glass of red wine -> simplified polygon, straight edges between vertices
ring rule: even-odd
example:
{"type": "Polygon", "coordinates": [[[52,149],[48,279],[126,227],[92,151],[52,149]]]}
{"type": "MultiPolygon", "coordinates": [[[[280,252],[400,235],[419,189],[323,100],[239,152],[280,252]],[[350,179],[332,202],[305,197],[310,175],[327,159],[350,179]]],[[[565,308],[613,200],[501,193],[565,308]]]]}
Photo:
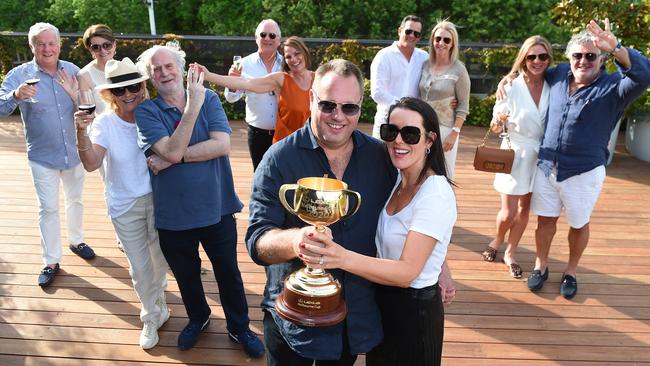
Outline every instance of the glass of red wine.
{"type": "MultiPolygon", "coordinates": [[[[31,86],[32,85],[36,85],[40,80],[40,74],[38,70],[36,71],[28,74],[27,77],[29,77],[25,81],[25,83],[31,86]]],[[[33,96],[25,101],[32,103],[36,103],[39,101],[33,96]]]]}
{"type": "MultiPolygon", "coordinates": [[[[88,89],[86,90],[79,90],[78,95],[78,109],[87,113],[87,114],[91,114],[95,111],[96,107],[94,96],[92,89],[88,89]]],[[[88,128],[86,132],[88,135],[88,128]]]]}

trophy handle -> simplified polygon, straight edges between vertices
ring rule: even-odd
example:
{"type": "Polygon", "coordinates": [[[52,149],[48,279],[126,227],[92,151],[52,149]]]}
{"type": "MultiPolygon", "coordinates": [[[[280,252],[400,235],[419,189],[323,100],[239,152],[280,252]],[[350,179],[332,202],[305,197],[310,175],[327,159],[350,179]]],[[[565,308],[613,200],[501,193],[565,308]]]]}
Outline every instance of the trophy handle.
{"type": "Polygon", "coordinates": [[[292,208],[288,203],[286,199],[286,191],[291,190],[295,190],[298,188],[298,184],[283,184],[280,188],[279,193],[279,197],[281,202],[285,209],[295,214],[297,213],[296,209],[292,208]]]}
{"type": "Polygon", "coordinates": [[[347,195],[353,195],[357,198],[356,199],[355,205],[353,209],[348,209],[348,213],[344,214],[341,218],[341,219],[345,219],[353,215],[357,212],[360,207],[361,203],[361,197],[359,193],[358,192],[347,189],[343,190],[345,191],[347,195]]]}

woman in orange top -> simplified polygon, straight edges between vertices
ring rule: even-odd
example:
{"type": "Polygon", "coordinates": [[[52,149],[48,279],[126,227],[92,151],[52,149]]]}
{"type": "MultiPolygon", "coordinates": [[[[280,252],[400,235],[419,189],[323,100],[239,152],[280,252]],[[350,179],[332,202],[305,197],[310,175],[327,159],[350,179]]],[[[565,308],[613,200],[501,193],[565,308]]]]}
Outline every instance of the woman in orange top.
{"type": "Polygon", "coordinates": [[[205,80],[232,90],[244,90],[259,93],[271,92],[279,95],[278,102],[278,117],[273,139],[273,143],[277,142],[302,127],[310,115],[309,104],[309,93],[314,77],[314,72],[308,69],[311,65],[309,51],[302,39],[293,35],[283,42],[283,72],[272,73],[259,78],[248,79],[240,78],[242,69],[238,69],[229,76],[220,75],[209,72],[204,66],[197,64],[192,65],[205,73],[205,80]]]}

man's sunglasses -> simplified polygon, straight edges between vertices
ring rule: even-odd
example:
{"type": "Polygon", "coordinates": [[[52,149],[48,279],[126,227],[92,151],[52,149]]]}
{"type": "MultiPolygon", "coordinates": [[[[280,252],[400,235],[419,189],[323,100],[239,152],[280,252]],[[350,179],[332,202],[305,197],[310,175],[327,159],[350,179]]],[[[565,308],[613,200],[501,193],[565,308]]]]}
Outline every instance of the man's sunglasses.
{"type": "Polygon", "coordinates": [[[452,39],[448,37],[444,37],[436,36],[434,38],[435,42],[441,42],[441,40],[444,41],[445,44],[450,44],[452,40],[452,39]]]}
{"type": "Polygon", "coordinates": [[[409,35],[413,34],[416,38],[420,38],[422,33],[421,32],[410,29],[405,29],[404,33],[407,35],[409,35]]]}
{"type": "Polygon", "coordinates": [[[404,142],[410,145],[417,144],[420,140],[421,132],[419,128],[414,126],[405,126],[400,129],[396,125],[385,123],[380,126],[380,135],[381,139],[387,142],[391,142],[395,140],[399,134],[404,142]]]}
{"type": "Polygon", "coordinates": [[[598,57],[599,55],[595,53],[572,53],[571,56],[574,60],[581,60],[583,56],[584,56],[586,60],[591,62],[595,61],[598,57]]]}
{"type": "Polygon", "coordinates": [[[138,93],[142,88],[142,83],[137,83],[135,84],[130,85],[123,87],[113,88],[109,89],[111,93],[115,96],[119,97],[124,95],[127,89],[130,93],[138,93]]]}
{"type": "Polygon", "coordinates": [[[526,60],[532,62],[536,60],[534,59],[538,59],[543,62],[549,60],[550,58],[549,54],[547,53],[542,53],[540,54],[531,54],[526,56],[526,60]]]}
{"type": "Polygon", "coordinates": [[[340,104],[342,113],[348,116],[353,116],[357,115],[360,111],[360,105],[351,103],[337,103],[332,101],[322,100],[321,101],[314,91],[314,95],[316,99],[319,110],[323,113],[329,114],[334,112],[339,104],[340,104]]]}
{"type": "Polygon", "coordinates": [[[104,42],[106,43],[98,44],[90,44],[90,49],[93,51],[98,51],[103,48],[105,50],[109,50],[113,47],[113,43],[111,42],[104,42]]]}
{"type": "Polygon", "coordinates": [[[274,33],[261,32],[259,35],[262,39],[267,37],[267,35],[272,40],[273,40],[278,36],[274,33]]]}

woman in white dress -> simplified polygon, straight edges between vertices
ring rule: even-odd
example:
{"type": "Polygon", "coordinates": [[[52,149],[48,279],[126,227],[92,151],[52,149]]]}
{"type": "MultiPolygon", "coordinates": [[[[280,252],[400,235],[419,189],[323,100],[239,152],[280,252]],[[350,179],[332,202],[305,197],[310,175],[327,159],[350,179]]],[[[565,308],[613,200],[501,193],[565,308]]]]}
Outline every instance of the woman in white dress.
{"type": "Polygon", "coordinates": [[[456,216],[456,202],[451,181],[447,176],[442,145],[436,114],[430,106],[419,99],[406,97],[401,99],[389,108],[387,123],[380,125],[380,136],[386,142],[392,163],[399,171],[398,180],[380,216],[376,233],[377,257],[371,257],[348,250],[332,241],[328,235],[316,232],[310,239],[301,244],[300,258],[314,268],[340,268],[379,284],[376,295],[381,314],[384,337],[384,341],[367,355],[367,365],[409,365],[413,366],[440,365],[442,352],[444,321],[443,296],[439,290],[439,282],[451,281],[445,259],[456,216]]]}
{"type": "MultiPolygon", "coordinates": [[[[501,206],[496,219],[496,234],[482,255],[485,261],[493,262],[500,247],[505,242],[505,235],[509,232],[507,248],[502,259],[512,277],[521,278],[522,271],[515,258],[516,249],[528,223],[533,177],[535,170],[539,148],[543,134],[549,99],[549,87],[544,78],[545,71],[553,61],[551,44],[542,36],[534,36],[527,39],[521,47],[512,68],[512,73],[519,73],[510,86],[505,99],[496,102],[493,110],[492,131],[501,132],[505,124],[515,156],[511,174],[495,174],[494,189],[501,194],[501,206]]],[[[501,147],[507,148],[507,142],[504,137],[501,147]]]]}
{"type": "Polygon", "coordinates": [[[441,140],[447,166],[447,174],[450,179],[454,179],[455,164],[459,142],[459,134],[466,118],[469,113],[470,79],[464,64],[458,60],[459,51],[458,46],[459,38],[455,25],[448,21],[441,21],[433,28],[429,44],[429,60],[423,64],[421,77],[419,83],[419,92],[420,98],[430,104],[436,112],[440,125],[441,140]]]}
{"type": "Polygon", "coordinates": [[[134,110],[146,97],[145,81],[149,77],[141,74],[130,59],[125,58],[121,61],[109,60],[105,69],[107,83],[96,87],[109,108],[94,121],[89,137],[86,133],[86,129],[95,116],[82,111],[74,113],[77,130],[77,145],[80,158],[85,169],[90,172],[103,166],[105,172],[103,176],[105,187],[105,195],[110,218],[129,262],[129,270],[134,288],[141,303],[140,319],[144,323],[139,342],[141,347],[148,350],[159,342],[158,330],[169,318],[170,314],[165,299],[167,263],[160,248],[157,231],[154,226],[153,201],[149,171],[145,155],[138,146],[134,110]]]}

